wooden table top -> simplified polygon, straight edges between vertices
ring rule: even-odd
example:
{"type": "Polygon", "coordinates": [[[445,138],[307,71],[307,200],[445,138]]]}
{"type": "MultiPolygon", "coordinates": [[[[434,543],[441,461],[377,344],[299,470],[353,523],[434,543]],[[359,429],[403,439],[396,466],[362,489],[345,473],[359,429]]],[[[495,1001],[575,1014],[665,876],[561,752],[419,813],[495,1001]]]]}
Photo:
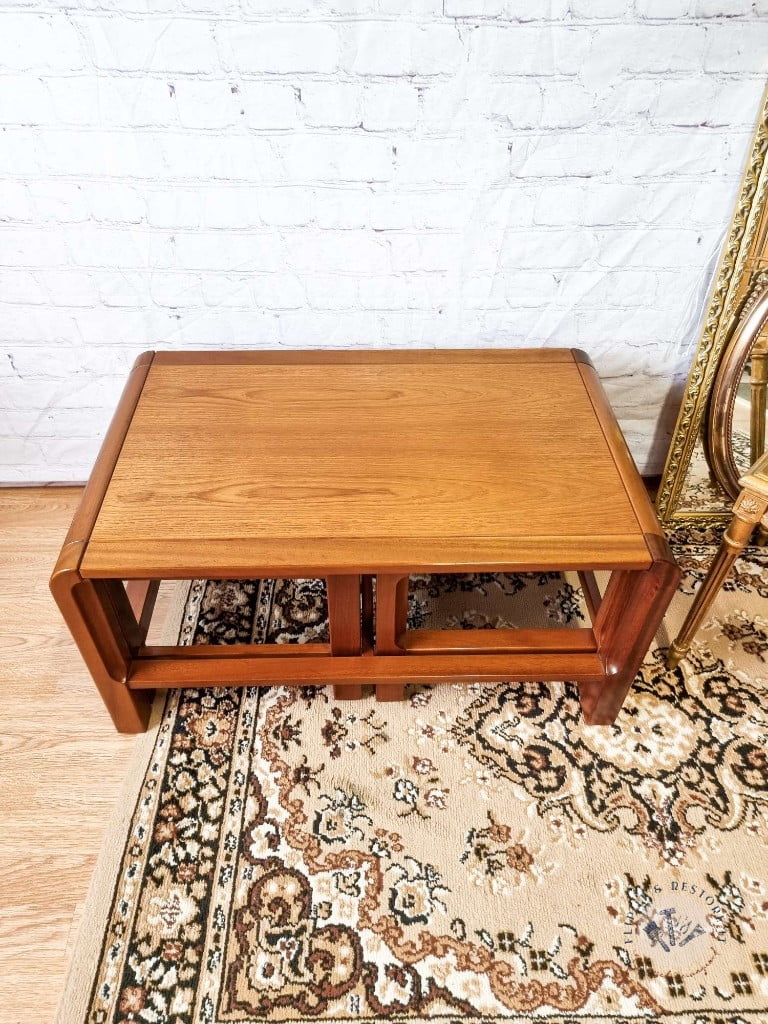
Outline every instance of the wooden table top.
{"type": "Polygon", "coordinates": [[[651,561],[645,534],[660,530],[592,366],[584,356],[567,349],[526,350],[251,353],[159,353],[154,356],[85,551],[81,572],[88,577],[318,575],[328,572],[599,568],[646,568],[651,561]]]}

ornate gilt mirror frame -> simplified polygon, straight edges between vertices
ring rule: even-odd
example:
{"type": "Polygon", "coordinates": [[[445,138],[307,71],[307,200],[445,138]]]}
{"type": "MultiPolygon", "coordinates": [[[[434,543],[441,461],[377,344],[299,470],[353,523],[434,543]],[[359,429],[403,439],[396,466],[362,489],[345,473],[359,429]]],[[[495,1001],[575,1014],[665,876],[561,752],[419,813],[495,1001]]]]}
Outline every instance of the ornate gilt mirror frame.
{"type": "Polygon", "coordinates": [[[752,357],[752,408],[749,464],[754,463],[763,452],[765,423],[764,388],[760,389],[759,378],[765,376],[766,355],[763,332],[768,322],[768,270],[760,270],[751,282],[747,298],[731,338],[723,354],[712,388],[705,425],[705,446],[714,474],[729,498],[735,501],[741,490],[739,480],[747,470],[747,466],[737,466],[732,440],[735,400],[747,360],[752,357]],[[754,373],[759,362],[760,374],[754,373]]]}
{"type": "Polygon", "coordinates": [[[768,93],[766,89],[761,104],[757,125],[733,216],[714,277],[698,344],[692,363],[656,500],[657,512],[662,522],[672,527],[687,525],[705,526],[728,522],[731,515],[729,497],[735,497],[723,481],[738,474],[730,447],[730,430],[735,388],[752,346],[765,325],[768,308],[768,277],[765,273],[768,263],[768,93]],[[682,508],[681,503],[696,444],[704,437],[710,463],[721,483],[723,500],[721,509],[694,510],[682,508]]]}

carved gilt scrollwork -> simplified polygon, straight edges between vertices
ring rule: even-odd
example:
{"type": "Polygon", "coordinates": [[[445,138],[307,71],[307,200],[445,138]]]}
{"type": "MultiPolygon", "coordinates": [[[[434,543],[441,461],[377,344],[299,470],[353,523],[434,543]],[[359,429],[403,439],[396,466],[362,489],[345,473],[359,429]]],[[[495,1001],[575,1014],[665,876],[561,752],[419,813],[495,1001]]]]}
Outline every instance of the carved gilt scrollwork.
{"type": "Polygon", "coordinates": [[[745,273],[748,269],[756,234],[768,197],[768,91],[762,101],[757,126],[744,175],[738,194],[736,208],[717,268],[697,349],[692,364],[657,496],[656,507],[662,521],[669,522],[674,518],[697,439],[700,435],[703,421],[722,355],[733,333],[745,273]]]}

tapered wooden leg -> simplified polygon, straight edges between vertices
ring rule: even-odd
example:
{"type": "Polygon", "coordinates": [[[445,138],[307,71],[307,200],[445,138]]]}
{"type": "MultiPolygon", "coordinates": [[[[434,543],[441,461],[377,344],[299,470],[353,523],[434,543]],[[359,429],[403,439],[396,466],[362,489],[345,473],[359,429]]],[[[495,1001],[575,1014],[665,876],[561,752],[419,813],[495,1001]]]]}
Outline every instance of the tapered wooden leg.
{"type": "Polygon", "coordinates": [[[740,514],[735,514],[724,534],[721,544],[705,579],[696,594],[679,634],[670,646],[667,658],[667,666],[671,669],[677,666],[687,653],[697,630],[716,597],[734,562],[744,549],[760,517],[759,515],[752,521],[740,514]]]}
{"type": "Polygon", "coordinates": [[[595,620],[594,629],[600,654],[607,676],[602,683],[584,687],[581,693],[582,709],[586,723],[594,725],[613,724],[678,585],[680,572],[664,539],[656,534],[645,537],[655,556],[652,566],[643,571],[617,571],[612,574],[595,620]]]}
{"type": "Polygon", "coordinates": [[[75,568],[58,567],[51,580],[51,591],[91,674],[117,730],[122,733],[138,733],[146,730],[153,701],[154,690],[130,690],[126,684],[130,670],[131,654],[114,601],[115,588],[123,586],[115,581],[83,579],[75,568]]]}
{"type": "MultiPolygon", "coordinates": [[[[361,591],[359,575],[336,575],[327,577],[326,583],[327,589],[331,651],[333,655],[351,656],[360,655],[362,648],[361,623],[361,591]]],[[[334,685],[334,696],[337,700],[360,699],[362,695],[362,684],[334,685]]]]}
{"type": "MultiPolygon", "coordinates": [[[[407,627],[408,594],[409,576],[389,574],[378,574],[376,578],[376,609],[375,613],[376,631],[376,654],[393,655],[405,653],[399,642],[407,627]]],[[[376,697],[378,701],[395,701],[404,699],[404,683],[377,683],[376,688],[376,697]]]]}

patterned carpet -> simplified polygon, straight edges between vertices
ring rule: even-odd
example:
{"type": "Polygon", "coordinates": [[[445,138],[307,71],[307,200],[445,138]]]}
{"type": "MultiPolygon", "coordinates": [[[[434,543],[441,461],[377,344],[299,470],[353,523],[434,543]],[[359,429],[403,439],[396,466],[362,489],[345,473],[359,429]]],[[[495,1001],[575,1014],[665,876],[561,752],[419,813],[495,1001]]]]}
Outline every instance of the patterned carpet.
{"type": "MultiPolygon", "coordinates": [[[[66,997],[60,1019],[95,1022],[365,1021],[608,1022],[630,1018],[713,1024],[768,1022],[768,621],[768,568],[765,551],[751,550],[739,563],[681,668],[667,674],[661,648],[652,649],[615,727],[582,726],[571,683],[418,687],[402,703],[334,702],[329,688],[186,691],[168,696],[105,903],[107,922],[87,918],[85,930],[104,936],[99,957],[79,969],[81,995],[66,997]],[[85,999],[83,978],[88,978],[86,1016],[67,1008],[85,999]]],[[[190,590],[181,625],[183,643],[311,642],[327,636],[324,586],[316,581],[196,582],[190,590]]],[[[567,628],[586,624],[578,582],[551,574],[413,578],[410,625],[476,628],[544,623],[567,628]]],[[[676,537],[684,581],[666,621],[676,630],[714,549],[689,536],[676,537]]]]}

